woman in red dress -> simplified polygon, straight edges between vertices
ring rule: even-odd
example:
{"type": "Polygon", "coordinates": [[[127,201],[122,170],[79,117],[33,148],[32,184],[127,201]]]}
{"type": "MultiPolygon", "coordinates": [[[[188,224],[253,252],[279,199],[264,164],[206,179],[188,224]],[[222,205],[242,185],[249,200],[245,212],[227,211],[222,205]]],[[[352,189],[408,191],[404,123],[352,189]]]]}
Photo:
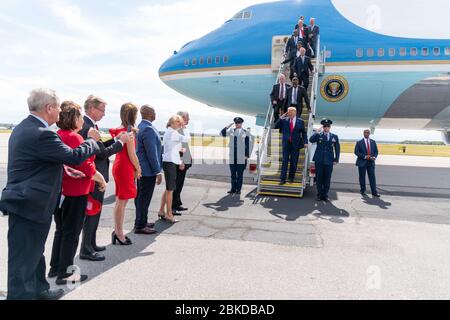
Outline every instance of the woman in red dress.
{"type": "Polygon", "coordinates": [[[124,132],[131,131],[131,137],[130,142],[125,144],[123,150],[116,155],[112,171],[115,182],[116,190],[116,204],[114,209],[115,225],[115,230],[112,234],[112,243],[115,245],[117,241],[121,245],[131,245],[132,243],[130,239],[124,235],[123,227],[126,205],[130,199],[135,199],[137,195],[136,179],[141,178],[141,170],[135,150],[135,124],[137,119],[138,109],[136,106],[130,103],[125,103],[121,108],[120,114],[122,125],[116,129],[110,129],[111,136],[114,138],[124,132]]]}

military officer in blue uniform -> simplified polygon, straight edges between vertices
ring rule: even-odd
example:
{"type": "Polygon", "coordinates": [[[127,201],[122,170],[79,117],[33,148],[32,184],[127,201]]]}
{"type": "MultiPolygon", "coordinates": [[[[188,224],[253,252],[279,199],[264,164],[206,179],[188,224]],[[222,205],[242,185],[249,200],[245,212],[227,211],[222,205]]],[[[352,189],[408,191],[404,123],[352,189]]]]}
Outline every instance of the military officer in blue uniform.
{"type": "Polygon", "coordinates": [[[316,132],[310,139],[311,144],[316,142],[317,146],[313,160],[315,163],[316,170],[317,190],[318,192],[317,197],[317,201],[322,201],[320,200],[328,201],[328,193],[330,188],[331,178],[333,170],[333,166],[339,163],[340,153],[340,145],[338,136],[330,132],[332,123],[334,123],[330,120],[323,120],[321,123],[323,127],[316,132]]]}

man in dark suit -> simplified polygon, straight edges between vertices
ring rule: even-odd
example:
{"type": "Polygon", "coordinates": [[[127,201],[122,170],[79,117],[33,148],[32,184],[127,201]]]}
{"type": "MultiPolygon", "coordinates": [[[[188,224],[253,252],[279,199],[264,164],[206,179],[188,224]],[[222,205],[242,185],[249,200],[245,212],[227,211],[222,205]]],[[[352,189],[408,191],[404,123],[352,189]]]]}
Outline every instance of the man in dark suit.
{"type": "Polygon", "coordinates": [[[59,299],[64,294],[63,290],[51,291],[45,276],[46,267],[44,253],[45,243],[47,239],[52,220],[52,215],[58,204],[62,185],[63,165],[79,165],[94,154],[98,154],[102,150],[96,142],[101,138],[97,130],[91,130],[88,134],[88,139],[76,149],[72,149],[63,143],[58,135],[48,127],[58,122],[60,109],[59,99],[53,90],[43,89],[32,90],[28,100],[29,110],[31,114],[16,127],[12,133],[9,141],[8,158],[8,179],[7,184],[1,195],[0,210],[9,213],[8,249],[8,300],[32,299],[53,300],[59,299]]]}
{"type": "Polygon", "coordinates": [[[380,197],[377,191],[376,183],[375,170],[375,162],[378,156],[378,149],[377,144],[374,140],[370,139],[371,132],[368,128],[364,132],[364,138],[356,143],[355,150],[354,152],[357,157],[356,165],[358,166],[359,172],[360,192],[364,197],[366,190],[366,172],[367,172],[369,179],[372,195],[375,197],[380,197]]]}
{"type": "MultiPolygon", "coordinates": [[[[98,253],[107,249],[103,246],[98,246],[96,242],[96,234],[100,220],[101,214],[101,210],[97,215],[91,216],[86,216],[83,229],[82,243],[80,253],[80,260],[101,261],[105,260],[105,256],[98,253]]],[[[86,139],[88,131],[92,128],[98,130],[97,122],[101,121],[105,115],[107,102],[98,97],[90,95],[85,102],[84,106],[85,112],[83,128],[79,133],[86,139]]],[[[120,152],[123,148],[124,143],[128,141],[126,134],[122,134],[116,141],[112,139],[104,142],[97,142],[102,146],[103,152],[96,157],[95,162],[97,171],[101,173],[107,182],[109,182],[109,168],[110,162],[109,157],[120,152]]],[[[99,190],[99,185],[96,183],[92,197],[103,205],[104,193],[99,190]]]]}
{"type": "Polygon", "coordinates": [[[144,104],[140,109],[142,120],[138,127],[136,152],[142,171],[142,176],[138,181],[138,194],[135,200],[136,211],[135,230],[135,234],[142,234],[149,235],[157,232],[154,228],[154,223],[148,223],[148,216],[149,206],[151,202],[155,187],[155,185],[160,185],[162,181],[162,147],[160,134],[153,124],[156,118],[156,114],[154,108],[144,104]]]}
{"type": "Polygon", "coordinates": [[[294,70],[294,76],[299,78],[300,79],[302,84],[305,88],[307,91],[309,84],[309,78],[310,74],[309,71],[314,72],[314,68],[309,57],[306,56],[306,49],[301,47],[300,52],[300,56],[295,60],[293,68],[294,70]]]}
{"type": "Polygon", "coordinates": [[[316,143],[317,145],[313,160],[315,162],[317,186],[317,201],[329,201],[328,197],[333,169],[333,166],[339,164],[340,154],[340,145],[338,136],[330,132],[332,123],[332,120],[323,120],[321,123],[323,128],[318,130],[310,139],[310,143],[316,143]]]}
{"type": "MultiPolygon", "coordinates": [[[[193,161],[190,149],[189,143],[182,143],[182,150],[180,154],[182,162],[182,164],[177,167],[177,180],[176,189],[173,194],[173,198],[172,207],[174,215],[181,216],[183,211],[187,211],[189,209],[184,207],[181,198],[181,194],[184,186],[186,175],[188,170],[192,167],[193,161]]],[[[190,137],[190,133],[187,127],[189,124],[190,118],[188,112],[181,111],[176,114],[181,116],[184,122],[183,128],[178,132],[185,136],[190,137]]]]}
{"type": "Polygon", "coordinates": [[[287,93],[290,88],[290,86],[286,84],[285,74],[281,74],[279,77],[279,83],[273,86],[273,89],[270,95],[274,112],[274,121],[276,122],[284,111],[283,110],[287,97],[287,93]]]}
{"type": "Polygon", "coordinates": [[[293,86],[288,90],[286,101],[284,108],[285,113],[289,107],[294,107],[297,111],[297,117],[301,117],[303,107],[303,103],[305,103],[307,110],[311,111],[310,101],[308,97],[306,89],[302,86],[299,86],[299,79],[295,76],[292,81],[293,86]]]}
{"type": "Polygon", "coordinates": [[[311,18],[310,21],[310,26],[308,27],[309,31],[308,38],[309,36],[309,43],[311,46],[313,53],[312,57],[316,57],[317,53],[317,45],[318,37],[320,33],[320,28],[315,23],[315,18],[311,18]]]}
{"type": "Polygon", "coordinates": [[[290,62],[290,63],[291,68],[293,64],[296,57],[297,49],[297,47],[299,43],[303,45],[303,40],[299,37],[298,33],[298,29],[293,30],[293,34],[289,39],[286,45],[285,52],[285,56],[286,60],[285,60],[281,63],[284,64],[290,62]]]}
{"type": "Polygon", "coordinates": [[[297,29],[298,31],[299,36],[302,40],[304,48],[308,42],[309,36],[309,30],[307,26],[304,22],[304,17],[302,16],[295,27],[296,31],[297,29]]]}
{"type": "Polygon", "coordinates": [[[308,141],[306,129],[303,120],[297,117],[297,111],[295,107],[290,107],[287,113],[282,116],[275,125],[275,129],[281,129],[282,133],[282,139],[283,159],[280,180],[280,185],[286,184],[288,164],[290,163],[289,182],[291,183],[294,181],[297,168],[300,150],[308,147],[308,141]]]}

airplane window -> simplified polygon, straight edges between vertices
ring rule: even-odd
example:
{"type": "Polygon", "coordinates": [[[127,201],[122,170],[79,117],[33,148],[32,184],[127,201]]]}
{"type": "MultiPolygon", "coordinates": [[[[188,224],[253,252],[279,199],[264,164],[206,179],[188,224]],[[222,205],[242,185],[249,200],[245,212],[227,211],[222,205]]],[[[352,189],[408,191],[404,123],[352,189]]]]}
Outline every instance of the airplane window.
{"type": "Polygon", "coordinates": [[[216,64],[220,64],[221,60],[221,57],[220,56],[216,56],[215,61],[216,64]]]}
{"type": "Polygon", "coordinates": [[[197,65],[197,58],[193,58],[192,60],[192,64],[193,66],[197,65]]]}
{"type": "Polygon", "coordinates": [[[252,15],[252,12],[250,11],[245,11],[243,15],[243,19],[251,19],[252,15]]]}
{"type": "Polygon", "coordinates": [[[184,62],[184,66],[189,66],[189,59],[185,59],[184,62]]]}
{"type": "Polygon", "coordinates": [[[394,48],[390,48],[389,51],[389,55],[390,57],[394,57],[396,54],[396,49],[394,48]]]}
{"type": "Polygon", "coordinates": [[[234,20],[238,20],[243,18],[244,12],[242,11],[234,15],[232,19],[234,20]]]}
{"type": "Polygon", "coordinates": [[[356,51],[356,57],[360,58],[363,57],[364,53],[364,50],[360,48],[359,47],[356,51]]]}
{"type": "Polygon", "coordinates": [[[374,55],[374,49],[372,48],[368,49],[367,50],[367,56],[369,57],[373,57],[374,55]]]}
{"type": "Polygon", "coordinates": [[[213,58],[212,57],[208,57],[207,60],[207,64],[212,64],[213,58]]]}
{"type": "Polygon", "coordinates": [[[330,50],[326,50],[326,58],[331,58],[332,55],[332,51],[330,50]]]}
{"type": "Polygon", "coordinates": [[[435,47],[433,50],[433,53],[435,56],[439,56],[441,54],[440,49],[439,47],[435,47]]]}
{"type": "Polygon", "coordinates": [[[380,57],[384,57],[385,53],[385,50],[383,48],[379,48],[378,51],[378,56],[380,57]]]}
{"type": "Polygon", "coordinates": [[[446,56],[450,55],[450,47],[446,47],[445,50],[445,55],[448,55],[446,56]]]}
{"type": "Polygon", "coordinates": [[[228,56],[224,56],[223,59],[224,64],[225,64],[229,62],[229,57],[228,56]]]}
{"type": "Polygon", "coordinates": [[[199,62],[200,65],[202,65],[206,62],[205,61],[204,57],[200,57],[199,62]]]}
{"type": "Polygon", "coordinates": [[[406,48],[400,48],[400,56],[406,56],[407,52],[406,48]]]}
{"type": "Polygon", "coordinates": [[[417,56],[418,52],[417,48],[411,48],[410,51],[410,55],[413,56],[417,56]]]}
{"type": "Polygon", "coordinates": [[[428,56],[429,54],[429,48],[422,48],[422,56],[428,56]]]}

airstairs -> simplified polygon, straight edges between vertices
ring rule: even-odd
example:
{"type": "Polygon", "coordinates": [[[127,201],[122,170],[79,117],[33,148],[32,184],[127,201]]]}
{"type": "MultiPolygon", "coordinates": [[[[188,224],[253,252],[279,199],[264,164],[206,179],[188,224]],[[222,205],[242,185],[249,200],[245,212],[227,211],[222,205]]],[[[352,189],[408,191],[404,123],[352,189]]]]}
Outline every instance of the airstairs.
{"type": "MultiPolygon", "coordinates": [[[[280,185],[280,180],[282,161],[282,137],[278,129],[274,129],[274,114],[271,101],[268,109],[262,137],[258,153],[258,186],[257,191],[258,195],[300,198],[303,198],[305,188],[309,185],[313,184],[313,179],[310,175],[310,149],[302,149],[300,155],[296,175],[293,183],[287,182],[283,185],[280,185]]],[[[310,100],[311,108],[311,113],[304,107],[301,117],[305,123],[307,130],[308,138],[312,136],[316,110],[316,103],[319,81],[319,74],[324,64],[323,53],[319,51],[320,45],[320,39],[318,39],[316,58],[311,61],[315,69],[315,73],[310,73],[310,85],[308,89],[308,96],[310,100]]],[[[280,64],[284,59],[282,52],[284,52],[284,39],[290,36],[276,36],[273,38],[272,67],[275,73],[278,65],[278,72],[275,85],[277,84],[280,74],[285,74],[287,83],[291,84],[289,79],[290,67],[288,62],[286,65],[280,64]]]]}

